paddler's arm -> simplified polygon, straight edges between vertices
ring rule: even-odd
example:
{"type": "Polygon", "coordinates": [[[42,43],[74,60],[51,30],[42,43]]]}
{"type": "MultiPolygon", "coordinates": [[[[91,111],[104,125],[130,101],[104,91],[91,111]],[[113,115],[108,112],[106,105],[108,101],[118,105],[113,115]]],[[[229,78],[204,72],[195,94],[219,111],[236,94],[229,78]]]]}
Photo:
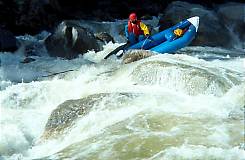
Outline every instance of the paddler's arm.
{"type": "Polygon", "coordinates": [[[148,35],[149,35],[149,30],[147,26],[142,22],[140,22],[140,27],[142,31],[143,31],[145,36],[148,35]]]}

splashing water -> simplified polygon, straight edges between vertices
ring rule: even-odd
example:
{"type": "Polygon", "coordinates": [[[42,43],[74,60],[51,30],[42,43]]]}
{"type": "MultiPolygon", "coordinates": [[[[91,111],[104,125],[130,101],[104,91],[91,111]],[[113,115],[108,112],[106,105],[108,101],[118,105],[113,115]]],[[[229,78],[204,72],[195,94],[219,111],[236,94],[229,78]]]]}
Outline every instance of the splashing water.
{"type": "Polygon", "coordinates": [[[227,57],[227,53],[234,55],[233,51],[221,50],[217,48],[189,47],[181,50],[179,54],[173,55],[169,54],[152,56],[129,64],[124,64],[113,57],[107,60],[102,60],[105,54],[121,44],[108,43],[102,52],[89,52],[82,57],[72,60],[65,60],[47,57],[39,57],[36,61],[29,64],[21,64],[17,62],[23,57],[14,56],[8,53],[1,55],[1,65],[0,118],[1,131],[0,146],[0,158],[7,159],[115,159],[203,159],[245,160],[244,143],[244,118],[245,94],[245,73],[244,58],[236,56],[227,57]],[[79,114],[75,117],[71,117],[65,127],[61,127],[61,134],[51,133],[43,139],[42,135],[48,129],[44,126],[53,118],[57,122],[62,123],[62,118],[73,112],[67,106],[56,113],[61,116],[50,117],[57,107],[64,101],[79,99],[81,104],[89,104],[90,108],[85,114],[79,114]],[[40,76],[72,68],[77,70],[59,75],[39,79],[40,76]],[[15,63],[9,67],[10,61],[15,63]],[[205,59],[198,59],[204,56],[206,52],[205,59]],[[65,108],[67,112],[60,112],[65,108]],[[29,79],[21,81],[24,77],[29,79]],[[218,58],[214,59],[215,54],[218,58]]]}

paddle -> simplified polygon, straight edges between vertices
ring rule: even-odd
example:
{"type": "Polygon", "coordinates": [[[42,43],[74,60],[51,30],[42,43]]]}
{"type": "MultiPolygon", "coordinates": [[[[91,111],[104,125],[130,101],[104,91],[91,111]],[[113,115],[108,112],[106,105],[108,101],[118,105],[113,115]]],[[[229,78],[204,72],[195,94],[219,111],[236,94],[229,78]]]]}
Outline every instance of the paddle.
{"type": "Polygon", "coordinates": [[[112,55],[115,54],[121,50],[123,50],[131,45],[129,44],[131,43],[127,43],[125,44],[120,46],[115,49],[103,58],[106,59],[112,55]]]}
{"type": "MultiPolygon", "coordinates": [[[[130,44],[128,41],[127,43],[118,47],[105,56],[104,59],[106,59],[111,56],[111,55],[116,54],[121,50],[123,50],[131,45],[130,44]]],[[[152,42],[156,43],[155,42],[152,38],[151,36],[147,36],[145,40],[144,41],[143,45],[141,46],[141,50],[145,44],[146,40],[150,40],[148,41],[152,42]]],[[[123,53],[117,56],[119,59],[122,55],[123,57],[123,53]]]]}

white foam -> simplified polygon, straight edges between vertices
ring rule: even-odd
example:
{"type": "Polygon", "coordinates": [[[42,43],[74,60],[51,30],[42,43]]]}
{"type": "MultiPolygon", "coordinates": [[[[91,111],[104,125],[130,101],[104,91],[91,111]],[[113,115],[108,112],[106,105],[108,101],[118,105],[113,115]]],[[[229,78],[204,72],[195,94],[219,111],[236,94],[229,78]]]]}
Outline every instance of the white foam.
{"type": "Polygon", "coordinates": [[[223,148],[213,147],[209,147],[198,145],[199,146],[185,144],[179,147],[171,147],[163,151],[161,155],[160,153],[155,159],[162,159],[160,158],[171,160],[175,160],[178,156],[178,159],[213,159],[232,160],[244,160],[245,156],[245,154],[244,150],[240,149],[237,147],[225,149],[223,148]]]}
{"type": "MultiPolygon", "coordinates": [[[[84,57],[99,63],[96,64],[86,64],[81,57],[70,61],[66,60],[43,57],[39,59],[33,64],[19,64],[20,56],[13,56],[9,54],[1,55],[4,60],[2,67],[1,73],[12,72],[13,76],[19,72],[27,72],[31,70],[33,74],[46,73],[56,71],[56,69],[72,67],[78,67],[77,71],[69,73],[60,79],[54,77],[45,81],[15,84],[10,82],[0,93],[0,108],[1,110],[0,123],[4,130],[2,133],[4,138],[0,140],[0,153],[6,155],[11,153],[12,148],[14,153],[25,152],[29,149],[28,153],[31,158],[36,157],[42,157],[46,155],[51,155],[74,143],[78,142],[102,132],[106,128],[111,126],[128,118],[132,118],[142,111],[149,113],[167,113],[173,115],[191,118],[218,119],[227,119],[231,111],[244,105],[244,99],[245,93],[240,91],[245,88],[244,84],[234,86],[221,97],[217,97],[207,94],[203,94],[192,96],[186,94],[180,90],[176,91],[156,85],[139,85],[132,81],[130,74],[135,67],[143,61],[125,65],[123,65],[113,59],[103,60],[104,56],[119,44],[108,43],[102,52],[88,52],[84,57]],[[41,135],[49,116],[53,109],[66,100],[71,99],[77,99],[91,94],[103,92],[116,92],[145,93],[146,95],[134,101],[126,102],[119,108],[120,104],[113,106],[118,108],[108,108],[102,103],[86,117],[80,119],[65,137],[65,139],[58,139],[34,147],[30,150],[30,144],[34,142],[41,135]],[[13,69],[18,65],[18,71],[13,69]],[[13,65],[11,70],[7,67],[13,65]],[[87,130],[82,133],[81,129],[87,130]]],[[[211,144],[229,147],[227,148],[216,148],[201,146],[194,146],[184,145],[180,147],[176,146],[163,151],[166,159],[174,159],[175,156],[189,159],[193,158],[202,159],[206,155],[211,158],[230,159],[240,158],[244,153],[241,149],[230,146],[231,137],[227,132],[227,126],[219,126],[213,125],[213,134],[209,135],[208,138],[211,144]],[[226,152],[229,156],[224,156],[226,152]]],[[[222,68],[231,69],[241,74],[243,73],[242,60],[235,60],[228,64],[228,62],[209,62],[185,55],[159,55],[151,58],[154,59],[174,63],[190,64],[200,68],[221,70],[222,68]]],[[[0,78],[5,79],[2,73],[0,78]]],[[[174,134],[174,130],[168,134],[174,134]]]]}

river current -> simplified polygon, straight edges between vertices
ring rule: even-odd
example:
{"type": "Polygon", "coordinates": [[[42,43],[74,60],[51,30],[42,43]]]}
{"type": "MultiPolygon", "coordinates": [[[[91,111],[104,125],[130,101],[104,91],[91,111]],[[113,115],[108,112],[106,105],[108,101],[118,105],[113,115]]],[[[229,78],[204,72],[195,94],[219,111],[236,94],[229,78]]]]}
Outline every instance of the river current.
{"type": "MultiPolygon", "coordinates": [[[[27,64],[19,62],[24,58],[20,50],[18,54],[6,53],[0,54],[1,65],[0,70],[0,123],[1,127],[0,150],[0,159],[84,159],[88,160],[99,159],[113,160],[117,159],[182,160],[192,159],[205,160],[245,160],[244,141],[244,117],[245,95],[245,65],[244,50],[231,50],[208,47],[187,47],[180,50],[175,54],[159,54],[127,64],[113,56],[106,60],[102,58],[121,43],[107,43],[102,51],[96,53],[91,51],[73,60],[68,60],[50,57],[46,55],[33,57],[37,60],[27,64]],[[59,105],[66,101],[68,105],[76,102],[90,108],[87,112],[69,120],[71,123],[66,124],[61,128],[62,132],[56,135],[52,129],[47,131],[46,125],[59,105]],[[53,73],[68,71],[60,74],[53,73]]],[[[55,120],[62,121],[62,115],[55,115],[55,120]]]]}

